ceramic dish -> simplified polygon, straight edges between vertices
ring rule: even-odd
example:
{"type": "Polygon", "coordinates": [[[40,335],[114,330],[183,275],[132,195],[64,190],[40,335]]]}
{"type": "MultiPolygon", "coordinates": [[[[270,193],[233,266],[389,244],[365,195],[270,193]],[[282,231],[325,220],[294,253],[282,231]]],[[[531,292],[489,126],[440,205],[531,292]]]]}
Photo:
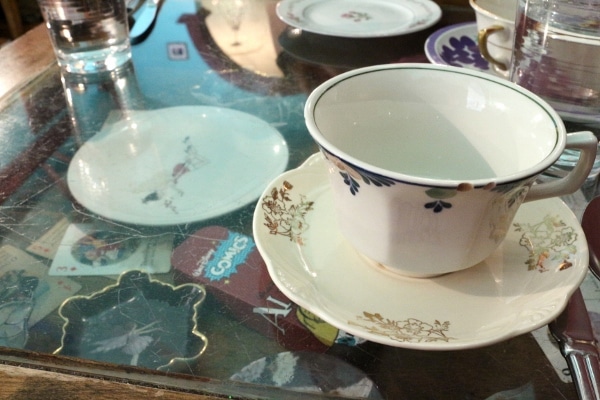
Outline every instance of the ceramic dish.
{"type": "Polygon", "coordinates": [[[586,276],[588,258],[586,239],[576,218],[560,199],[543,200],[524,204],[520,209],[505,240],[494,254],[480,264],[462,271],[430,279],[405,278],[375,267],[352,248],[337,230],[326,167],[320,154],[315,154],[298,169],[286,172],[270,184],[259,201],[255,211],[253,225],[255,240],[274,282],[287,297],[334,326],[362,338],[387,345],[424,350],[447,350],[471,348],[487,345],[537,329],[554,319],[566,305],[566,301],[586,276]]]}
{"type": "Polygon", "coordinates": [[[448,65],[467,68],[492,73],[493,72],[488,62],[481,55],[477,43],[477,27],[476,23],[467,22],[459,24],[448,26],[436,31],[428,37],[425,43],[425,53],[429,61],[434,64],[448,65]]]}
{"type": "Polygon", "coordinates": [[[379,64],[402,62],[427,62],[427,58],[422,54],[422,42],[427,38],[427,32],[421,32],[400,36],[373,38],[365,40],[358,40],[351,38],[328,36],[321,35],[288,27],[278,36],[278,42],[285,51],[282,56],[286,53],[301,62],[338,68],[345,70],[379,64]]]}
{"type": "Polygon", "coordinates": [[[109,125],[83,145],[74,156],[67,173],[68,185],[75,199],[94,213],[113,220],[142,225],[173,225],[200,221],[227,213],[256,200],[268,182],[285,170],[288,160],[288,149],[285,141],[278,131],[264,121],[246,113],[224,108],[200,106],[184,106],[156,110],[134,112],[128,118],[109,125]]]}
{"type": "Polygon", "coordinates": [[[436,23],[441,17],[441,9],[436,3],[430,0],[283,0],[277,5],[276,12],[279,18],[286,23],[296,28],[323,35],[358,38],[366,38],[401,35],[425,29],[436,23]]]}
{"type": "Polygon", "coordinates": [[[138,271],[130,271],[121,275],[117,283],[89,296],[75,296],[66,300],[59,309],[60,316],[65,320],[60,348],[54,353],[125,365],[132,365],[161,370],[178,370],[189,367],[189,363],[199,357],[207,347],[207,339],[198,330],[198,310],[205,297],[206,293],[203,287],[195,284],[186,284],[175,287],[159,281],[151,280],[148,274],[138,271]]]}

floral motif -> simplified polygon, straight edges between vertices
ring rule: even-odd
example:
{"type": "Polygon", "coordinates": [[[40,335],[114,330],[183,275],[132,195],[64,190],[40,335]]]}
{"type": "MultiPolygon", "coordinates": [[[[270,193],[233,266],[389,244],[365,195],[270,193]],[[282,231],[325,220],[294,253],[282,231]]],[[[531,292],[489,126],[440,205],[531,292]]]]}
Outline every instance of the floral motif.
{"type": "Polygon", "coordinates": [[[290,20],[294,21],[298,23],[302,22],[302,19],[298,16],[292,12],[287,12],[286,15],[286,17],[290,20]]]}
{"type": "Polygon", "coordinates": [[[555,266],[558,271],[567,269],[573,265],[570,259],[571,255],[576,254],[577,250],[575,243],[577,240],[577,234],[572,226],[570,226],[556,216],[546,215],[543,220],[535,224],[521,223],[514,223],[517,232],[523,232],[519,244],[528,250],[529,256],[526,262],[529,270],[537,270],[542,273],[550,270],[551,266],[555,266]]]}
{"type": "Polygon", "coordinates": [[[170,209],[173,213],[177,214],[176,200],[184,196],[183,190],[178,186],[180,178],[190,172],[198,169],[208,161],[202,157],[192,142],[188,135],[182,142],[183,148],[183,153],[179,162],[172,166],[171,175],[166,177],[160,176],[155,176],[147,183],[151,185],[152,189],[144,195],[141,200],[143,204],[152,204],[156,202],[162,203],[165,208],[170,209]]]}
{"type": "Polygon", "coordinates": [[[489,70],[489,63],[482,57],[477,44],[470,36],[461,36],[460,38],[452,37],[449,41],[450,46],[444,45],[440,54],[441,58],[450,65],[461,67],[465,65],[472,65],[478,69],[485,70],[489,70]]]}
{"type": "Polygon", "coordinates": [[[303,244],[302,234],[308,229],[308,225],[305,219],[307,213],[313,209],[314,202],[306,200],[305,195],[299,195],[300,199],[299,203],[293,203],[288,191],[293,190],[293,185],[287,181],[284,181],[281,188],[273,188],[270,194],[262,199],[262,208],[265,213],[265,221],[264,225],[268,228],[271,234],[285,236],[299,244],[303,244]]]}
{"type": "Polygon", "coordinates": [[[435,212],[433,213],[438,213],[444,210],[444,209],[448,209],[452,207],[452,204],[441,200],[434,200],[436,201],[426,203],[424,208],[431,209],[435,212]]]}
{"type": "Polygon", "coordinates": [[[352,177],[349,173],[343,171],[339,171],[339,172],[343,179],[343,181],[349,188],[352,195],[356,195],[359,191],[360,185],[357,180],[352,177]]]}
{"type": "Polygon", "coordinates": [[[349,11],[342,14],[341,17],[345,19],[350,19],[354,21],[355,22],[361,22],[372,19],[372,18],[368,13],[355,11],[349,11]]]}
{"type": "Polygon", "coordinates": [[[356,195],[359,191],[360,187],[360,182],[378,187],[386,186],[386,188],[395,184],[394,180],[383,176],[366,171],[350,165],[329,153],[324,151],[323,154],[338,170],[343,179],[345,184],[349,186],[350,191],[352,195],[356,195]]]}
{"type": "Polygon", "coordinates": [[[413,343],[442,341],[447,342],[454,339],[446,335],[450,325],[450,321],[441,322],[436,319],[433,323],[429,323],[413,318],[408,318],[404,320],[391,320],[378,313],[363,312],[363,315],[356,318],[360,321],[364,321],[364,323],[360,323],[353,321],[349,321],[350,324],[364,328],[370,333],[384,336],[399,342],[408,342],[413,343]]]}
{"type": "Polygon", "coordinates": [[[433,209],[434,213],[438,213],[444,210],[452,207],[452,204],[444,200],[456,196],[457,190],[453,189],[431,188],[426,191],[427,196],[436,200],[427,203],[423,206],[428,209],[433,209]]]}

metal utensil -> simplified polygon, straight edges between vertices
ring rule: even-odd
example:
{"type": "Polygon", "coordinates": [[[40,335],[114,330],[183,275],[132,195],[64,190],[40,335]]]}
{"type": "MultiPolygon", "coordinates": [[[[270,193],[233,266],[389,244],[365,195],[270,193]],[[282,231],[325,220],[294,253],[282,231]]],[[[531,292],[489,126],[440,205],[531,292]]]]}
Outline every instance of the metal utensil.
{"type": "Polygon", "coordinates": [[[595,400],[600,399],[600,358],[597,345],[584,301],[579,288],[570,299],[565,310],[549,326],[551,332],[556,338],[559,343],[563,355],[567,360],[580,400],[595,400]]]}
{"type": "Polygon", "coordinates": [[[583,215],[581,224],[587,239],[589,250],[589,266],[590,270],[595,277],[600,280],[600,254],[600,197],[596,197],[590,201],[583,215]]]}
{"type": "MultiPolygon", "coordinates": [[[[572,296],[563,312],[549,326],[551,332],[558,340],[562,353],[568,362],[579,397],[583,400],[600,399],[600,356],[597,343],[581,291],[578,289],[572,296]]],[[[590,202],[585,211],[582,220],[582,226],[589,246],[589,263],[590,271],[600,280],[600,264],[598,258],[600,254],[600,198],[595,198],[590,202]]]]}

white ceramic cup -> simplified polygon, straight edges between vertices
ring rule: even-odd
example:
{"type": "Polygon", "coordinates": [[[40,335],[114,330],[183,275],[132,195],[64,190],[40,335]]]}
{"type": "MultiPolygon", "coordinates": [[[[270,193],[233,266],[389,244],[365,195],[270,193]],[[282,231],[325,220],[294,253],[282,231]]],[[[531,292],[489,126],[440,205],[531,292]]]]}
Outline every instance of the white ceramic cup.
{"type": "Polygon", "coordinates": [[[518,0],[469,0],[470,5],[475,12],[478,32],[478,46],[483,57],[492,64],[494,71],[501,76],[507,77],[512,55],[514,41],[515,21],[518,0]]]}
{"type": "Polygon", "coordinates": [[[500,77],[468,69],[428,64],[390,64],[357,69],[334,77],[318,87],[310,94],[305,107],[305,120],[309,131],[328,161],[329,176],[340,230],[354,248],[376,264],[396,273],[416,277],[430,277],[472,267],[487,258],[504,239],[516,212],[522,202],[567,194],[576,191],[586,179],[595,157],[597,140],[591,132],[566,133],[559,115],[538,96],[500,77]],[[579,163],[566,177],[548,183],[532,185],[536,177],[556,161],[566,147],[582,150],[579,163]]]}

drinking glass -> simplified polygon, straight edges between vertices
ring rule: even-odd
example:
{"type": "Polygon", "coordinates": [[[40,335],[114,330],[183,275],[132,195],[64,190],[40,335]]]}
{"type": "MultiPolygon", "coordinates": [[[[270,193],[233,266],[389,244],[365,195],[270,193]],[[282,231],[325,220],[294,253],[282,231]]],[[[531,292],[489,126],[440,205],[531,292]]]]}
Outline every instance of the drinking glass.
{"type": "MultiPolygon", "coordinates": [[[[510,80],[539,95],[555,109],[567,125],[594,131],[596,136],[600,136],[600,0],[519,0],[516,22],[513,51],[509,76],[510,80]]],[[[577,151],[569,150],[556,163],[554,170],[558,175],[564,170],[570,169],[577,160],[577,151]]],[[[587,185],[595,185],[600,171],[600,157],[598,155],[587,185]]]]}
{"type": "Polygon", "coordinates": [[[37,0],[49,32],[55,53],[59,64],[65,71],[75,73],[95,73],[113,70],[125,64],[131,57],[131,52],[125,0],[37,0]]]}

